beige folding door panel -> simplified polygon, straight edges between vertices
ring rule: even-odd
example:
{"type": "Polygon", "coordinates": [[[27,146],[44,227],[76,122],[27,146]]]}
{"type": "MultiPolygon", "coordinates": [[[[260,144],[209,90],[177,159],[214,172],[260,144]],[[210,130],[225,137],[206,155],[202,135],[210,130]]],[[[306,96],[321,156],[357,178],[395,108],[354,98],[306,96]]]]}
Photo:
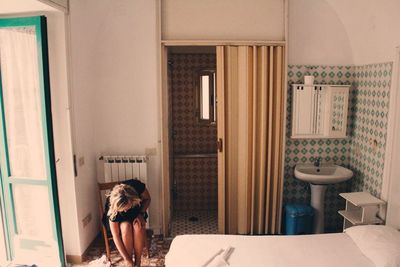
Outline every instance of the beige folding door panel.
{"type": "Polygon", "coordinates": [[[241,234],[252,234],[277,233],[279,229],[282,173],[283,123],[283,74],[284,48],[280,46],[219,46],[217,50],[217,64],[218,136],[223,142],[223,149],[219,153],[219,229],[220,233],[241,234]]]}

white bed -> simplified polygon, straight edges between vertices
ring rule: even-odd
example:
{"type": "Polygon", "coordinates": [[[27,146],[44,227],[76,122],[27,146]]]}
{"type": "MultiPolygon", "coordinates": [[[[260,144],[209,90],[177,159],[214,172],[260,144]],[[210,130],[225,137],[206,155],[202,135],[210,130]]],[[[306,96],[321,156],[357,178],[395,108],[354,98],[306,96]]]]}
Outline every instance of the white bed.
{"type": "MultiPolygon", "coordinates": [[[[227,260],[230,267],[241,266],[262,266],[285,267],[292,266],[303,267],[368,267],[377,266],[382,257],[390,259],[386,251],[400,255],[400,243],[392,244],[395,252],[391,252],[382,243],[389,239],[400,241],[400,234],[392,228],[383,237],[376,237],[382,234],[373,232],[382,232],[383,226],[379,228],[375,226],[362,226],[352,232],[331,234],[288,236],[249,236],[227,235],[185,235],[176,237],[173,241],[165,260],[166,267],[189,267],[212,266],[228,266],[215,264],[206,264],[220,250],[230,246],[235,248],[227,260]],[[372,254],[377,254],[382,249],[385,255],[371,256],[368,251],[372,250],[372,254]],[[391,238],[393,232],[398,235],[395,239],[391,238]],[[369,238],[366,233],[373,233],[369,238]],[[366,243],[369,247],[363,248],[366,243]]],[[[379,265],[383,266],[400,266],[400,265],[379,265]]]]}

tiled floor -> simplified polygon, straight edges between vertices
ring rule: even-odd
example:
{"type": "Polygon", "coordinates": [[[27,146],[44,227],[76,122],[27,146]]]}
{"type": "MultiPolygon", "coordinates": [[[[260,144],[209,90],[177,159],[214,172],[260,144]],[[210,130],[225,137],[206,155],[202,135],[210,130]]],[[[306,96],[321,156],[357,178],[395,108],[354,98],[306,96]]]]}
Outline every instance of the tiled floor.
{"type": "Polygon", "coordinates": [[[178,235],[187,234],[216,234],[218,230],[217,215],[217,211],[175,211],[172,217],[171,228],[171,236],[174,237],[178,235]]]}
{"type": "MultiPolygon", "coordinates": [[[[165,256],[168,251],[173,238],[178,235],[187,234],[216,234],[218,229],[217,218],[217,211],[186,211],[184,212],[174,212],[171,224],[171,238],[163,238],[160,236],[155,236],[152,241],[150,252],[150,257],[142,257],[142,267],[163,267],[165,256]]],[[[105,248],[102,236],[99,235],[93,243],[91,247],[89,248],[85,262],[78,264],[72,264],[71,267],[79,267],[88,266],[91,261],[101,258],[101,256],[105,254],[105,248]]],[[[111,242],[111,260],[114,267],[124,266],[122,258],[119,254],[113,242],[111,242]]]]}
{"type": "MultiPolygon", "coordinates": [[[[152,241],[150,252],[150,257],[146,256],[142,257],[142,267],[164,267],[164,259],[169,249],[172,240],[171,238],[165,239],[159,236],[155,236],[152,241]]],[[[98,236],[89,249],[87,254],[87,258],[84,263],[79,264],[75,264],[69,265],[72,267],[78,267],[89,266],[90,262],[99,258],[105,253],[105,249],[103,240],[102,236],[98,236]]],[[[114,267],[120,267],[125,266],[121,256],[119,254],[113,242],[109,242],[111,243],[111,261],[114,267]]]]}

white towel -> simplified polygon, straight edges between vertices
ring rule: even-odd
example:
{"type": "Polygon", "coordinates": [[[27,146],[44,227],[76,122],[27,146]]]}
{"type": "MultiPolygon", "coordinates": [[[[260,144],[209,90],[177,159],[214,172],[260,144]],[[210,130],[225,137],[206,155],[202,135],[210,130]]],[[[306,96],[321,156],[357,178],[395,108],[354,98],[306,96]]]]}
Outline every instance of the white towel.
{"type": "Polygon", "coordinates": [[[233,247],[229,246],[225,249],[221,249],[216,253],[208,260],[205,263],[202,267],[225,267],[229,266],[229,263],[227,261],[227,260],[232,252],[233,252],[233,247]]]}

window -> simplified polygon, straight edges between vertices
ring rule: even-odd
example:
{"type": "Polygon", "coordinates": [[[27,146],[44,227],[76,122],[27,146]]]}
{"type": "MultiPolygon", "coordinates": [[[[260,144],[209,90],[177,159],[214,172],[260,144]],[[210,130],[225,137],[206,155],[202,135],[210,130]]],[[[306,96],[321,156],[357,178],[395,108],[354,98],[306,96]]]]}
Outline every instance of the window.
{"type": "Polygon", "coordinates": [[[215,76],[215,70],[201,70],[196,73],[195,79],[197,91],[196,104],[196,113],[200,124],[215,124],[216,120],[216,99],[215,76]]]}

